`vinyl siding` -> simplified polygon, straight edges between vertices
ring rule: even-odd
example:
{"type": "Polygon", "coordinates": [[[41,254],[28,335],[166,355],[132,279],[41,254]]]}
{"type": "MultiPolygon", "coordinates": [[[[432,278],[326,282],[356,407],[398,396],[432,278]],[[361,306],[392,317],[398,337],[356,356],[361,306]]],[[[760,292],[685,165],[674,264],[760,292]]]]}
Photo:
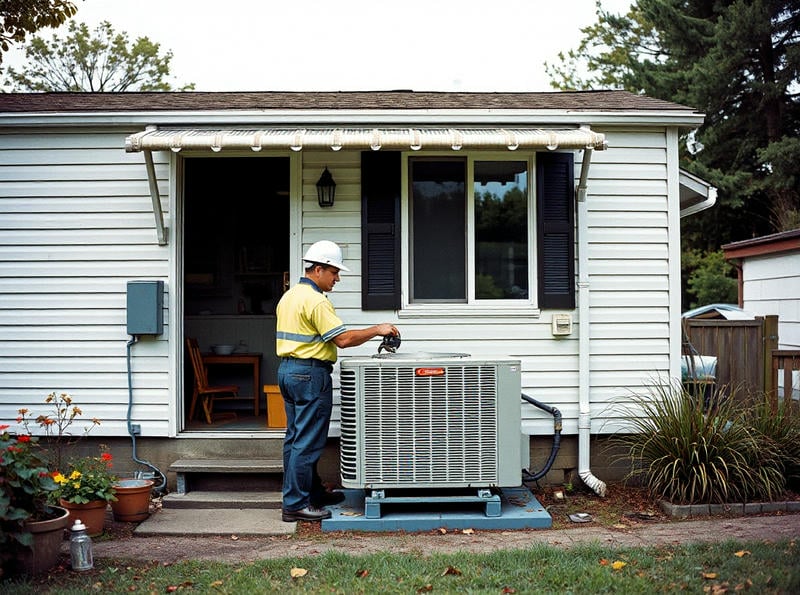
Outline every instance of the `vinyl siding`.
{"type": "MultiPolygon", "coordinates": [[[[589,218],[588,222],[590,286],[592,432],[618,430],[617,415],[631,405],[631,392],[641,392],[656,378],[670,375],[670,329],[669,218],[667,180],[666,138],[663,132],[599,130],[606,133],[611,149],[594,154],[588,181],[589,218]]],[[[352,272],[342,274],[341,280],[329,297],[345,323],[355,328],[385,321],[397,323],[403,336],[402,352],[466,352],[477,358],[503,355],[522,359],[522,391],[562,410],[565,434],[577,433],[579,365],[577,324],[571,337],[554,338],[551,333],[551,311],[542,312],[541,316],[484,316],[472,313],[467,317],[426,315],[418,318],[405,315],[398,318],[394,312],[363,312],[360,308],[360,205],[358,153],[303,154],[303,249],[315,241],[327,238],[343,245],[346,263],[352,272]],[[336,206],[325,211],[316,205],[315,181],[326,164],[337,181],[336,206]]],[[[530,434],[552,433],[552,418],[531,406],[523,404],[523,429],[530,434]]],[[[341,352],[341,356],[374,354],[378,344],[374,342],[341,352]]],[[[580,174],[580,153],[576,155],[576,179],[580,174]]],[[[334,411],[334,428],[339,417],[334,411]]]]}
{"type": "MultiPolygon", "coordinates": [[[[124,153],[124,137],[135,130],[77,130],[73,133],[37,129],[33,131],[15,130],[0,137],[0,357],[0,418],[13,420],[22,406],[37,414],[46,412],[44,397],[52,391],[69,393],[83,412],[82,419],[99,418],[103,423],[91,432],[97,436],[125,435],[128,394],[126,354],[126,281],[143,278],[168,280],[169,248],[157,246],[149,190],[142,156],[124,153]]],[[[168,435],[171,406],[170,390],[170,355],[166,332],[155,340],[146,338],[133,347],[134,422],[142,424],[144,435],[168,435]]],[[[168,155],[155,155],[161,197],[168,197],[168,155]]],[[[71,430],[80,433],[85,425],[78,420],[71,430]]],[[[169,200],[162,205],[168,217],[169,200]]]]}
{"type": "MultiPolygon", "coordinates": [[[[104,421],[92,434],[125,436],[127,400],[125,282],[136,279],[162,279],[170,292],[171,255],[178,235],[170,228],[170,246],[157,245],[143,157],[123,152],[124,136],[138,129],[109,132],[75,129],[73,133],[16,130],[0,139],[0,418],[13,421],[20,406],[40,411],[44,396],[53,390],[71,393],[88,418],[97,417],[104,421]]],[[[594,153],[588,181],[588,220],[579,223],[589,239],[590,355],[592,432],[612,431],[620,408],[630,403],[630,394],[670,371],[670,354],[678,351],[670,341],[670,300],[679,283],[671,277],[670,247],[678,231],[669,227],[667,145],[664,130],[605,129],[610,149],[594,153]]],[[[329,296],[346,325],[356,328],[386,321],[398,323],[403,336],[402,352],[469,352],[476,358],[503,355],[522,359],[522,391],[563,411],[565,434],[577,433],[579,366],[577,309],[573,335],[555,339],[551,333],[551,312],[499,315],[472,308],[467,316],[414,315],[361,311],[361,227],[360,154],[356,152],[303,152],[299,154],[301,173],[296,228],[300,253],[316,240],[329,239],[342,245],[348,272],[329,296]],[[318,208],[315,183],[326,165],[337,182],[335,207],[318,208]]],[[[174,367],[183,346],[168,344],[175,312],[165,312],[165,333],[156,339],[144,339],[133,347],[134,422],[142,424],[144,436],[172,436],[177,426],[174,367]]],[[[169,154],[155,153],[156,169],[167,223],[174,219],[168,194],[180,183],[170,179],[169,154]]],[[[530,434],[552,434],[552,417],[524,403],[522,428],[530,434]]],[[[342,351],[341,356],[374,354],[378,343],[342,351]]],[[[292,284],[300,274],[299,261],[292,270],[292,284]]],[[[576,179],[580,174],[580,154],[576,154],[576,179]]]]}
{"type": "Polygon", "coordinates": [[[749,257],[743,259],[743,305],[745,309],[759,315],[779,315],[779,349],[800,350],[800,252],[749,257]]]}

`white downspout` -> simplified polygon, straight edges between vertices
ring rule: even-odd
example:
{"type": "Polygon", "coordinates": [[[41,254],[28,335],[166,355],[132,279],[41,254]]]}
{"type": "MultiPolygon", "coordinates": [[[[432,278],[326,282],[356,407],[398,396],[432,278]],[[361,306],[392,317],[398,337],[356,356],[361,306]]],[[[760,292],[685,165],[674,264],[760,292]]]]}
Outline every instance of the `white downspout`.
{"type": "Polygon", "coordinates": [[[590,439],[591,421],[590,398],[590,333],[589,314],[590,298],[588,264],[588,228],[584,227],[588,221],[588,208],[586,200],[586,185],[593,149],[584,149],[580,179],[576,192],[577,201],[578,265],[578,315],[579,337],[579,368],[578,473],[583,483],[603,498],[606,493],[606,484],[594,476],[590,469],[590,439]]]}

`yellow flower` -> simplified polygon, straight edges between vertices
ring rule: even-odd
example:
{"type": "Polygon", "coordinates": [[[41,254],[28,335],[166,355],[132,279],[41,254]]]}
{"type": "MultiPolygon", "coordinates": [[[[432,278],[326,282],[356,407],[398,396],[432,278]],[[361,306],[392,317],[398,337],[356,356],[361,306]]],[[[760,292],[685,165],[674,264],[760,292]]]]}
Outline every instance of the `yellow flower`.
{"type": "Polygon", "coordinates": [[[68,480],[62,473],[58,472],[53,475],[53,480],[57,483],[62,485],[66,483],[67,483],[68,480]]]}
{"type": "Polygon", "coordinates": [[[73,488],[77,490],[78,489],[80,489],[81,485],[79,481],[78,482],[74,482],[72,485],[73,488]]]}
{"type": "Polygon", "coordinates": [[[81,472],[77,470],[73,470],[70,475],[69,478],[71,480],[75,480],[80,478],[81,476],[81,472]]]}

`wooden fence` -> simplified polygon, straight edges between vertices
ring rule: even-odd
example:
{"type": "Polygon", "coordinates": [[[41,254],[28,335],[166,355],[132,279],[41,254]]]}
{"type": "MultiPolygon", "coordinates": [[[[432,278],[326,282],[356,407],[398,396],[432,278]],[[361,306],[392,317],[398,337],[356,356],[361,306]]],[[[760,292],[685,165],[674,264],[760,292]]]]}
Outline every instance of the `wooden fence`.
{"type": "Polygon", "coordinates": [[[775,382],[769,394],[775,406],[779,400],[787,401],[798,397],[797,393],[800,392],[800,388],[798,380],[800,376],[800,350],[776,350],[771,351],[772,373],[775,382]]]}
{"type": "Polygon", "coordinates": [[[727,387],[742,395],[771,394],[774,390],[777,374],[774,370],[772,351],[778,348],[778,317],[774,316],[758,317],[754,320],[731,320],[683,319],[685,340],[694,353],[717,357],[716,383],[718,387],[727,387]]]}

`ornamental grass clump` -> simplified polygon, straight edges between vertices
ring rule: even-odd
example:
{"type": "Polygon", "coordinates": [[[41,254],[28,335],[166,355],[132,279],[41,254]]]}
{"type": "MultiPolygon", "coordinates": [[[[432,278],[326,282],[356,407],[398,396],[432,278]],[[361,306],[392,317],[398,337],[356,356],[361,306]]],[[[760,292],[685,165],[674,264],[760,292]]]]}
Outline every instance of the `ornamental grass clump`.
{"type": "Polygon", "coordinates": [[[763,440],[772,445],[781,461],[787,482],[787,486],[793,489],[800,488],[800,404],[790,399],[774,402],[763,395],[754,405],[745,410],[745,416],[748,422],[761,436],[763,440]]]}
{"type": "Polygon", "coordinates": [[[737,398],[736,391],[715,390],[704,406],[703,399],[685,390],[680,383],[655,384],[647,395],[634,395],[634,409],[625,418],[632,434],[616,434],[612,442],[623,447],[623,457],[632,465],[627,478],[641,480],[653,496],[678,504],[732,503],[759,500],[774,500],[782,494],[786,484],[783,464],[776,445],[755,429],[746,414],[746,406],[737,398]]]}

